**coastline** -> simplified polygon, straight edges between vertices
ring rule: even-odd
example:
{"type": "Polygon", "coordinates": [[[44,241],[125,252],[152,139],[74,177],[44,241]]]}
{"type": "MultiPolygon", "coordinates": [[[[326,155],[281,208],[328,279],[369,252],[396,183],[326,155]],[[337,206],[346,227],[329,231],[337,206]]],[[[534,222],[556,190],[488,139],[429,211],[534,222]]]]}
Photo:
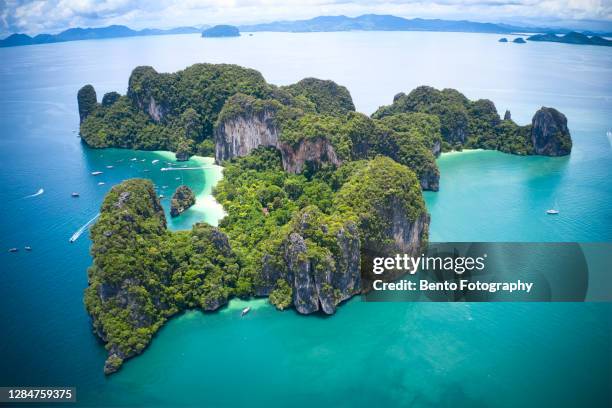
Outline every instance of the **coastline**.
{"type": "Polygon", "coordinates": [[[461,151],[455,150],[454,150],[447,152],[442,152],[439,157],[440,158],[445,157],[462,154],[467,154],[476,152],[487,151],[487,149],[483,149],[480,148],[476,149],[462,149],[461,151]]]}
{"type": "Polygon", "coordinates": [[[219,221],[224,218],[226,214],[221,204],[217,202],[212,194],[214,189],[218,183],[223,177],[223,167],[215,164],[215,160],[213,157],[193,156],[187,161],[181,162],[177,162],[175,158],[175,153],[170,151],[154,151],[155,154],[161,157],[165,161],[174,163],[193,164],[199,167],[204,167],[199,172],[203,185],[199,186],[190,186],[196,194],[196,203],[175,220],[190,218],[191,219],[196,218],[187,228],[174,228],[176,225],[172,222],[168,223],[173,225],[173,229],[190,229],[192,225],[198,222],[205,222],[213,226],[218,226],[219,221]]]}

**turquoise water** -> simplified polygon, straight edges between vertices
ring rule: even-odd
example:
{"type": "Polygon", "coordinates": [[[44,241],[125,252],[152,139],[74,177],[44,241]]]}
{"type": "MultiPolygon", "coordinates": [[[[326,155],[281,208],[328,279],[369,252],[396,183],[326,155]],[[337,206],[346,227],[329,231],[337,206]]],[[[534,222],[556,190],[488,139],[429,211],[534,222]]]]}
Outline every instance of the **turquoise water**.
{"type": "MultiPolygon", "coordinates": [[[[2,284],[0,288],[0,385],[41,385],[76,386],[81,406],[288,406],[390,406],[609,406],[612,356],[612,307],[608,304],[421,304],[348,302],[331,318],[276,312],[262,300],[252,302],[253,312],[239,319],[240,301],[215,314],[188,312],[167,323],[144,354],[128,362],[119,373],[108,378],[101,373],[106,351],[93,334],[81,300],[90,259],[86,233],[74,245],[67,242],[72,233],[97,213],[105,192],[114,184],[131,177],[150,177],[164,196],[182,182],[205,194],[218,174],[216,169],[168,172],[159,171],[168,154],[86,149],[73,132],[78,126],[75,92],[85,83],[92,83],[99,93],[126,89],[129,73],[135,65],[151,64],[160,71],[172,71],[196,62],[231,62],[259,69],[270,83],[285,84],[310,76],[333,79],[349,87],[359,111],[369,113],[392,99],[393,94],[425,84],[458,88],[472,98],[491,98],[501,111],[509,108],[518,123],[527,123],[539,105],[555,106],[567,115],[575,147],[570,158],[517,157],[494,152],[468,152],[440,158],[441,192],[425,194],[432,217],[431,238],[440,241],[612,241],[612,153],[606,132],[612,129],[612,54],[606,49],[558,44],[502,45],[494,35],[442,33],[355,33],[271,34],[257,33],[252,37],[207,41],[195,35],[133,38],[0,49],[0,259],[2,284]],[[33,251],[10,254],[3,248],[33,246],[33,251]],[[562,211],[559,217],[546,217],[543,212],[554,205],[562,211]],[[43,195],[25,199],[42,187],[43,195]],[[82,195],[76,200],[69,196],[74,190],[82,195]],[[94,178],[90,173],[99,170],[105,173],[94,178]]],[[[173,229],[187,228],[197,219],[213,220],[219,209],[209,202],[169,223],[173,229]]]]}

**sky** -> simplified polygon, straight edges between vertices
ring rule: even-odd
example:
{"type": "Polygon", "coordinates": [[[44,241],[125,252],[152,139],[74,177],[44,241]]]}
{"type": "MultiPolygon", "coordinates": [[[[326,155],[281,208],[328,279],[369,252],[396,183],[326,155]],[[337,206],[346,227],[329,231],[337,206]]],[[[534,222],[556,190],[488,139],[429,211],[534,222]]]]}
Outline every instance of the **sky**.
{"type": "Polygon", "coordinates": [[[20,31],[29,34],[54,33],[73,27],[98,27],[114,24],[126,25],[134,29],[208,25],[225,23],[238,24],[304,19],[322,15],[339,15],[356,16],[370,13],[395,15],[408,18],[420,17],[425,18],[464,19],[487,22],[501,22],[556,26],[577,27],[591,24],[596,29],[612,26],[612,0],[378,0],[100,0],[0,0],[0,36],[20,31]]]}

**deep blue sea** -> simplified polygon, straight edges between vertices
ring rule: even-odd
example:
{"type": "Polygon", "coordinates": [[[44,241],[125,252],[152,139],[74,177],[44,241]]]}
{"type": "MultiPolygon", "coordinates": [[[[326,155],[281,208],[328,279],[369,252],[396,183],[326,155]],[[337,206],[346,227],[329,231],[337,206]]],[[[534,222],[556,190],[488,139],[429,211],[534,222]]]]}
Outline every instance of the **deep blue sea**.
{"type": "MultiPolygon", "coordinates": [[[[106,378],[101,370],[107,353],[94,335],[82,301],[90,258],[87,232],[71,245],[67,238],[96,214],[107,190],[128,177],[148,177],[166,197],[180,182],[190,185],[204,198],[219,175],[218,170],[160,172],[173,158],[166,153],[87,149],[78,138],[77,90],[86,83],[94,84],[99,98],[111,89],[125,93],[130,72],[137,65],[151,65],[161,72],[175,71],[196,62],[235,63],[260,70],[268,81],[282,86],[309,76],[331,79],[350,88],[357,110],[368,114],[392,100],[394,94],[422,85],[457,88],[470,98],[491,98],[501,113],[508,108],[517,123],[528,123],[539,106],[553,106],[566,114],[575,144],[571,156],[563,158],[519,157],[496,152],[476,151],[443,155],[439,160],[441,174],[440,193],[425,193],[431,217],[431,241],[611,242],[612,236],[612,54],[608,48],[547,43],[501,44],[495,34],[349,32],[345,33],[263,33],[227,39],[203,39],[196,35],[146,37],[64,43],[0,49],[0,386],[76,386],[79,406],[152,406],[261,407],[285,406],[538,407],[609,407],[612,400],[612,305],[603,303],[489,304],[364,303],[358,297],[344,304],[333,317],[301,316],[292,311],[277,312],[262,299],[249,302],[254,310],[242,320],[238,315],[245,302],[235,301],[218,313],[187,312],[169,321],[143,354],[127,362],[121,372],[106,378]],[[547,217],[543,211],[554,206],[562,212],[558,217],[547,217]],[[22,249],[17,253],[6,252],[12,246],[22,249]],[[28,198],[42,188],[45,193],[28,198]],[[90,172],[104,171],[95,178],[90,172]]],[[[187,228],[197,220],[216,221],[220,210],[208,199],[170,224],[172,228],[187,228]]]]}

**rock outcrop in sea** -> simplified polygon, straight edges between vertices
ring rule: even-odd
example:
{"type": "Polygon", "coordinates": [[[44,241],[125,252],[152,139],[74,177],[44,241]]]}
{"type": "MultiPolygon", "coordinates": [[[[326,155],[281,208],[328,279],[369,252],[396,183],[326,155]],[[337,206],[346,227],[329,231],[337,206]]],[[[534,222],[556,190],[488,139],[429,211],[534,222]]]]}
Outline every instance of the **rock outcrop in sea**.
{"type": "Polygon", "coordinates": [[[562,156],[570,154],[572,147],[572,141],[569,130],[567,126],[567,119],[564,114],[553,108],[543,107],[537,111],[532,120],[531,131],[531,139],[536,154],[550,156],[562,156]]]}
{"type": "Polygon", "coordinates": [[[80,122],[81,123],[94,111],[97,106],[97,96],[94,87],[89,84],[84,86],[78,91],[77,96],[78,107],[80,122]]]}
{"type": "Polygon", "coordinates": [[[182,185],[177,187],[171,199],[171,206],[170,213],[172,217],[177,217],[189,208],[194,205],[196,201],[195,196],[191,189],[187,185],[182,185]]]}

